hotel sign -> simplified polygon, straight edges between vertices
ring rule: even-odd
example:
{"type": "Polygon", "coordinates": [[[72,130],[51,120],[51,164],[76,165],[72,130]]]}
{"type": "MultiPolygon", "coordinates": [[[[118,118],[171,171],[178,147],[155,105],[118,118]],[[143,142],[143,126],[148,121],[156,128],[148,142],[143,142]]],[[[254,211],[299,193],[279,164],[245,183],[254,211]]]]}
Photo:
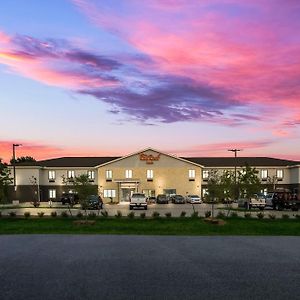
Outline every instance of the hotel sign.
{"type": "Polygon", "coordinates": [[[160,154],[156,155],[158,156],[153,156],[152,154],[148,155],[143,153],[141,154],[140,155],[140,160],[142,161],[146,161],[147,164],[153,164],[154,161],[158,161],[160,158],[160,154]]]}

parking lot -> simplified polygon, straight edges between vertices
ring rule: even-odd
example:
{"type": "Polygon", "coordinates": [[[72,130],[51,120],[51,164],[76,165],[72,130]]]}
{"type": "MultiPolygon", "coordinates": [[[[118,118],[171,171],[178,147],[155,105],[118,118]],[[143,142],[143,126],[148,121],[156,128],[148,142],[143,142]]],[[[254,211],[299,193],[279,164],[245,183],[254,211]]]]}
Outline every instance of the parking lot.
{"type": "MultiPolygon", "coordinates": [[[[173,217],[179,217],[182,212],[186,212],[186,217],[191,216],[193,212],[198,212],[199,216],[205,216],[205,212],[212,210],[212,205],[203,203],[193,205],[188,203],[182,204],[176,204],[171,203],[167,204],[148,204],[148,210],[140,209],[134,209],[133,211],[136,216],[138,216],[142,213],[146,213],[146,217],[151,217],[154,212],[158,212],[162,218],[165,214],[170,212],[173,217]]],[[[69,211],[68,205],[63,205],[59,202],[53,203],[51,208],[49,208],[48,202],[41,202],[40,207],[35,208],[33,205],[29,203],[23,203],[17,208],[10,208],[6,204],[5,209],[0,209],[3,216],[8,215],[11,211],[16,212],[16,215],[23,216],[25,212],[29,212],[33,216],[37,215],[40,212],[44,212],[44,216],[49,216],[52,212],[56,211],[59,216],[64,211],[70,212],[69,211]]],[[[103,210],[107,211],[109,216],[115,216],[119,210],[124,217],[130,212],[129,207],[129,203],[121,203],[119,204],[104,204],[103,210]]],[[[291,218],[300,213],[288,209],[281,211],[275,211],[271,208],[267,208],[263,211],[253,210],[248,211],[255,217],[258,212],[263,212],[267,218],[269,214],[273,214],[278,218],[282,217],[282,215],[289,215],[291,218]]],[[[221,211],[226,215],[228,212],[228,205],[220,204],[215,204],[214,209],[215,216],[221,211]]],[[[237,204],[235,203],[231,205],[232,211],[243,217],[246,211],[242,209],[237,210],[237,204]]],[[[78,204],[76,206],[69,209],[74,217],[79,211],[83,212],[78,204]]],[[[94,210],[88,212],[93,212],[100,215],[100,211],[94,210]]]]}

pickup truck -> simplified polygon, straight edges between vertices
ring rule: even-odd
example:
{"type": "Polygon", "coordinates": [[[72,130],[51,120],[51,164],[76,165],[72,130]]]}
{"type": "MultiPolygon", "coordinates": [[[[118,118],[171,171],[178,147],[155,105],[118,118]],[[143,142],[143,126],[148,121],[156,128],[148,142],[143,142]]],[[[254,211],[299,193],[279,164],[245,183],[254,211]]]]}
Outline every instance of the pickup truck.
{"type": "Polygon", "coordinates": [[[275,210],[283,210],[284,208],[288,209],[292,209],[294,211],[298,211],[300,207],[300,200],[297,195],[292,193],[287,189],[277,189],[272,193],[268,193],[266,197],[266,206],[271,207],[275,210]]]}
{"type": "Polygon", "coordinates": [[[249,198],[250,199],[244,198],[242,198],[238,200],[238,207],[244,207],[245,209],[258,208],[261,210],[265,209],[266,203],[264,196],[256,194],[254,196],[249,198]]]}
{"type": "Polygon", "coordinates": [[[130,200],[129,209],[131,210],[136,207],[141,208],[145,208],[143,209],[147,210],[147,200],[145,194],[139,193],[133,193],[130,198],[130,200]]]}

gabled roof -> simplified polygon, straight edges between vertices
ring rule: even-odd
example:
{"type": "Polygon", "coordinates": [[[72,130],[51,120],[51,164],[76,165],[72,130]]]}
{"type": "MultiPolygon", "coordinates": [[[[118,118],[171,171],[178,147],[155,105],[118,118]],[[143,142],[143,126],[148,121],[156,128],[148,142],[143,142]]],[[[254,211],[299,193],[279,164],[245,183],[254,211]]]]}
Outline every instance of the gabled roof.
{"type": "Polygon", "coordinates": [[[238,158],[232,157],[185,157],[184,159],[191,161],[195,163],[200,164],[206,167],[234,167],[235,165],[239,167],[247,165],[255,167],[264,167],[271,166],[278,167],[291,166],[299,164],[299,162],[295,161],[280,159],[265,157],[236,157],[238,158]]]}

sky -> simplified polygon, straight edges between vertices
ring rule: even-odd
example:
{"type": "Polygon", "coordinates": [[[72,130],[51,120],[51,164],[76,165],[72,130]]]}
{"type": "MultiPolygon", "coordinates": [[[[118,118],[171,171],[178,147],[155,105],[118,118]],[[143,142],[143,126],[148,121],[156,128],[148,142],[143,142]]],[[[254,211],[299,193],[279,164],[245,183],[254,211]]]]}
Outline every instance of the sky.
{"type": "Polygon", "coordinates": [[[240,156],[264,156],[300,160],[300,1],[296,0],[55,0],[48,1],[30,0],[0,1],[0,157],[6,162],[12,157],[12,143],[23,144],[16,149],[17,156],[32,156],[37,159],[67,156],[112,156],[125,155],[149,147],[180,156],[232,156],[228,149],[241,149],[240,156]]]}

